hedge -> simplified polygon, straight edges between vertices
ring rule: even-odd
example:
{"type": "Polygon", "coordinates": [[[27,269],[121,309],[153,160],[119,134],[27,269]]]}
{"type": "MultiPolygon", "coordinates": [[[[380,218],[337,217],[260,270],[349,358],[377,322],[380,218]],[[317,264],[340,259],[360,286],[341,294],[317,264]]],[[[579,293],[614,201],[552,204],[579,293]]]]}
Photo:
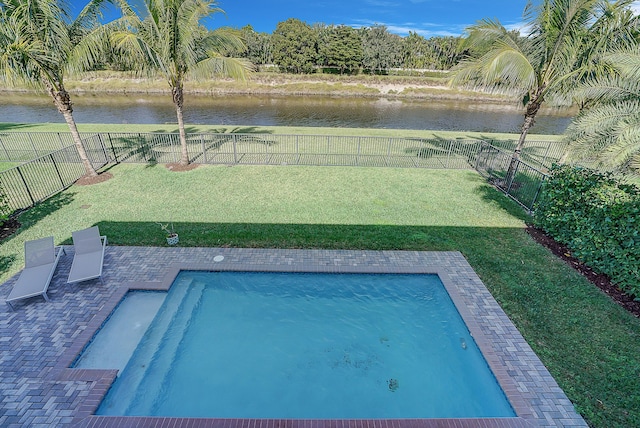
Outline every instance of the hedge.
{"type": "Polygon", "coordinates": [[[551,178],[544,183],[540,199],[535,207],[534,225],[540,228],[557,241],[566,245],[574,256],[597,272],[607,274],[623,291],[640,298],[640,188],[622,182],[609,173],[563,165],[552,167],[551,178]]]}

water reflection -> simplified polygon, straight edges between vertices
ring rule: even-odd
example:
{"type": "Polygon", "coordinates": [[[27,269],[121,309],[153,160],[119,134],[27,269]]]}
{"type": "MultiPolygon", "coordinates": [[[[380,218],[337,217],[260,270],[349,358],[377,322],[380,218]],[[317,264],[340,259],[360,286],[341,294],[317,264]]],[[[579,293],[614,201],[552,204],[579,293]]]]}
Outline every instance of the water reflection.
{"type": "MultiPolygon", "coordinates": [[[[275,126],[308,126],[443,130],[489,132],[519,132],[524,114],[515,107],[476,101],[374,99],[316,96],[256,96],[236,95],[214,96],[191,96],[186,97],[185,108],[185,122],[192,124],[275,126]]],[[[175,112],[169,95],[105,95],[74,95],[74,114],[78,123],[176,123],[175,112]]],[[[39,122],[63,122],[61,116],[47,97],[28,94],[4,94],[0,99],[0,122],[34,123],[39,122]]],[[[568,111],[548,110],[540,113],[532,132],[540,134],[561,134],[572,120],[568,111]]]]}

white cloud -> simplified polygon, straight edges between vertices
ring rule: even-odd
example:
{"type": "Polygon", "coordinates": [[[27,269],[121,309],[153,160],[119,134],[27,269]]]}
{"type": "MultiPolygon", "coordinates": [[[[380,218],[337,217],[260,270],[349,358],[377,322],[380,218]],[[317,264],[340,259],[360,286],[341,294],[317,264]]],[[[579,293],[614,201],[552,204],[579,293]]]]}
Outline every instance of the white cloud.
{"type": "Polygon", "coordinates": [[[366,27],[370,27],[376,25],[381,25],[386,27],[390,33],[397,34],[401,36],[407,36],[410,32],[414,32],[426,38],[435,37],[459,36],[463,34],[464,30],[468,25],[445,26],[441,24],[427,22],[421,23],[408,22],[402,23],[384,22],[380,22],[369,20],[356,20],[351,26],[355,28],[366,27]]]}
{"type": "Polygon", "coordinates": [[[391,0],[366,0],[366,2],[369,6],[374,7],[379,7],[383,8],[394,7],[398,6],[398,2],[391,0]]]}

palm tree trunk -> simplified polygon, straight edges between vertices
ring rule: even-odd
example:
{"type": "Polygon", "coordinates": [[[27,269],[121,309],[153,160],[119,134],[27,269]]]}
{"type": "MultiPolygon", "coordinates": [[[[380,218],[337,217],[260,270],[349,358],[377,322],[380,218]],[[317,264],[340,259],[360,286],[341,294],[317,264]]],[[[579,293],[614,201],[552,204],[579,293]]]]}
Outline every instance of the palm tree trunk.
{"type": "Polygon", "coordinates": [[[98,175],[90,161],[84,147],[73,116],[73,109],[69,94],[65,89],[61,82],[58,83],[58,89],[56,89],[48,82],[44,82],[50,95],[53,99],[54,103],[58,110],[63,116],[69,128],[77,150],[85,171],[85,176],[94,177],[98,175]]]}
{"type": "Polygon", "coordinates": [[[511,158],[510,164],[506,174],[504,182],[505,186],[510,186],[514,178],[522,150],[526,141],[526,138],[530,129],[535,124],[535,118],[542,105],[542,100],[538,97],[532,99],[527,103],[526,110],[520,136],[511,158]]]}
{"type": "Polygon", "coordinates": [[[190,161],[189,158],[187,146],[186,135],[183,118],[183,103],[184,101],[183,86],[180,81],[177,85],[172,88],[173,101],[176,107],[177,121],[178,119],[179,134],[181,146],[181,154],[180,165],[188,165],[190,161]]]}

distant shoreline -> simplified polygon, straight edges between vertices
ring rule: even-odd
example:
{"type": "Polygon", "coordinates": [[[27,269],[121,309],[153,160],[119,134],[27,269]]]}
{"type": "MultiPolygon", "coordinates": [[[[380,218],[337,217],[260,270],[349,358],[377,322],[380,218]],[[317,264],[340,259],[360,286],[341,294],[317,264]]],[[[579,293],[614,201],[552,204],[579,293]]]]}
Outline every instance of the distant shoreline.
{"type": "MultiPolygon", "coordinates": [[[[185,86],[185,95],[227,95],[319,96],[354,97],[380,97],[402,99],[484,101],[516,105],[513,99],[500,95],[449,88],[444,78],[409,77],[401,76],[371,76],[367,75],[347,76],[319,74],[315,75],[296,75],[276,73],[256,73],[250,80],[243,82],[226,79],[214,79],[199,81],[186,81],[185,86]]],[[[93,72],[78,78],[66,80],[65,86],[71,94],[170,94],[169,84],[158,78],[139,78],[126,73],[106,72],[93,72]]],[[[1,87],[0,92],[11,93],[25,93],[40,94],[42,90],[23,87],[13,88],[1,87]]]]}

